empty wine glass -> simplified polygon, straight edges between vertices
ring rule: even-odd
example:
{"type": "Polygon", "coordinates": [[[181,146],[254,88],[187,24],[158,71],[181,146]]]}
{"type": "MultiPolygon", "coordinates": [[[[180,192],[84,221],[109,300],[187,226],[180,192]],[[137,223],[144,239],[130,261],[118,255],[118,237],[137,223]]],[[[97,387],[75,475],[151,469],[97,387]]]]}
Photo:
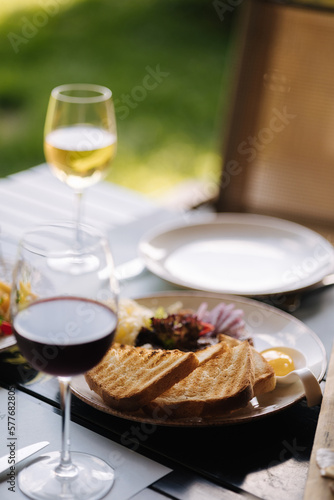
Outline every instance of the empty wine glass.
{"type": "Polygon", "coordinates": [[[114,277],[113,261],[106,238],[95,229],[72,223],[52,223],[29,230],[23,237],[19,247],[18,256],[14,269],[11,296],[11,314],[14,331],[20,351],[35,369],[58,377],[60,385],[60,395],[63,414],[61,453],[52,452],[37,459],[19,473],[19,488],[31,498],[41,499],[96,500],[103,497],[113,485],[114,470],[103,460],[85,453],[71,453],[69,427],[70,422],[71,376],[86,372],[100,361],[112,343],[117,322],[118,285],[114,277]],[[68,261],[72,260],[74,265],[61,270],[57,264],[58,260],[63,261],[65,256],[68,261]],[[87,255],[95,257],[88,270],[86,263],[87,255]],[[79,230],[79,245],[72,245],[79,230]]]}
{"type": "Polygon", "coordinates": [[[76,220],[78,224],[81,219],[81,213],[82,197],[84,189],[100,181],[106,174],[116,153],[117,135],[115,114],[111,91],[107,88],[99,85],[87,84],[67,84],[56,87],[52,90],[47,110],[44,133],[44,151],[46,159],[56,177],[71,187],[76,193],[77,203],[76,220]]]}

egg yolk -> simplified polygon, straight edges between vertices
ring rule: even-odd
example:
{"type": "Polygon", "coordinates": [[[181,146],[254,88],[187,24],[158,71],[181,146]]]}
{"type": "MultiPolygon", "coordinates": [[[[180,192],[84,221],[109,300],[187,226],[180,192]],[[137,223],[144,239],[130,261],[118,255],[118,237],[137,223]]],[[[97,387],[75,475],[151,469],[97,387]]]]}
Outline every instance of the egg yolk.
{"type": "Polygon", "coordinates": [[[286,375],[295,369],[294,362],[290,356],[278,350],[274,349],[268,349],[261,352],[262,355],[272,367],[274,371],[277,376],[284,376],[286,375]]]}

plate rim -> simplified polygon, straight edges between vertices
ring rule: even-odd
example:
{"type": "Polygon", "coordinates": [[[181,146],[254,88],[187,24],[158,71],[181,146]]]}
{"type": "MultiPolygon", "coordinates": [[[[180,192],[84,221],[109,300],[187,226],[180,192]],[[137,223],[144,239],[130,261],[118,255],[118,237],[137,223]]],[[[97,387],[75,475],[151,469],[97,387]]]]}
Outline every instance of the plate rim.
{"type": "Polygon", "coordinates": [[[307,290],[318,284],[328,274],[334,271],[334,247],[325,237],[313,230],[296,222],[270,216],[260,214],[248,213],[240,213],[228,212],[230,213],[203,214],[186,223],[178,221],[164,223],[146,232],[140,239],[138,245],[138,253],[140,257],[144,262],[146,266],[152,273],[170,283],[187,289],[203,292],[222,294],[237,295],[251,297],[269,297],[277,294],[298,292],[307,290]],[[302,236],[304,235],[322,243],[328,252],[328,257],[324,271],[317,275],[317,279],[310,277],[306,280],[301,281],[301,285],[282,287],[278,287],[275,289],[253,292],[248,290],[247,292],[224,289],[218,290],[213,290],[209,288],[191,283],[170,274],[160,262],[149,257],[144,249],[153,239],[181,229],[193,228],[197,226],[210,225],[220,225],[225,222],[235,223],[239,225],[244,224],[264,227],[281,229],[295,234],[294,228],[302,236]]]}
{"type": "Polygon", "coordinates": [[[9,349],[10,348],[17,344],[15,336],[12,333],[12,335],[1,337],[0,338],[0,352],[2,352],[5,350],[9,349]],[[5,341],[8,340],[7,342],[2,342],[5,341]],[[5,345],[2,345],[3,344],[5,345]]]}
{"type": "MultiPolygon", "coordinates": [[[[83,374],[73,378],[71,385],[71,392],[82,401],[98,410],[116,417],[132,421],[160,426],[193,428],[198,427],[202,428],[205,427],[237,425],[269,417],[289,408],[304,398],[305,393],[301,392],[292,400],[282,406],[278,406],[270,411],[253,415],[252,414],[237,416],[226,420],[226,416],[221,418],[191,419],[156,419],[144,414],[143,412],[121,412],[108,407],[102,402],[89,400],[75,388],[75,381],[84,378],[83,374]]],[[[225,300],[235,301],[239,304],[245,303],[250,306],[271,311],[284,318],[288,321],[302,326],[304,331],[316,342],[322,355],[322,360],[320,373],[317,378],[319,382],[323,379],[327,368],[327,353],[321,340],[315,332],[301,321],[293,316],[273,306],[255,300],[251,298],[226,294],[203,293],[195,290],[191,291],[185,291],[171,290],[169,291],[159,292],[148,294],[144,294],[133,299],[138,302],[152,300],[157,300],[165,298],[171,298],[176,299],[183,296],[190,299],[194,297],[205,300],[204,298],[224,301],[225,300]]],[[[88,384],[84,381],[88,388],[88,384]]]]}

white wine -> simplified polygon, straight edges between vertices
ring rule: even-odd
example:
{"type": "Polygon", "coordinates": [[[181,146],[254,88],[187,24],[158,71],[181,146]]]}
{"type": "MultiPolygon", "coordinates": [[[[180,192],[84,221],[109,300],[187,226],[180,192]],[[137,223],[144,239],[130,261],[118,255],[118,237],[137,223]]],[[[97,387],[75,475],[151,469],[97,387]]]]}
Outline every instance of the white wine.
{"type": "Polygon", "coordinates": [[[98,127],[82,125],[66,127],[53,130],[45,137],[44,146],[45,157],[58,178],[76,190],[81,190],[100,181],[104,176],[106,171],[116,154],[116,136],[104,129],[98,127]]]}

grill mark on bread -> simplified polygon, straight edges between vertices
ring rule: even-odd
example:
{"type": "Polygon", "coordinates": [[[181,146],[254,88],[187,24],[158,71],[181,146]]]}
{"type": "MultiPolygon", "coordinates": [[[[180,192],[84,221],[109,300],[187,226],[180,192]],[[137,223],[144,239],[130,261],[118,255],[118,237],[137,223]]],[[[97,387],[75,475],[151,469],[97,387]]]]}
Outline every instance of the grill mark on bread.
{"type": "Polygon", "coordinates": [[[120,345],[115,344],[107,353],[101,362],[84,376],[90,388],[96,392],[108,405],[116,409],[133,411],[138,409],[182,379],[198,366],[199,362],[194,353],[185,353],[177,350],[171,351],[146,349],[120,345]]]}
{"type": "MultiPolygon", "coordinates": [[[[271,366],[259,352],[252,346],[251,348],[253,361],[254,365],[254,383],[253,390],[256,397],[267,392],[274,390],[276,385],[276,377],[273,369],[271,366]]],[[[220,333],[219,337],[220,341],[224,342],[232,348],[240,344],[240,340],[235,339],[229,336],[220,333]]]]}
{"type": "Polygon", "coordinates": [[[202,417],[216,415],[221,412],[238,409],[246,405],[253,396],[254,368],[250,344],[246,341],[236,346],[203,363],[185,378],[147,405],[145,411],[151,414],[157,413],[157,409],[162,409],[172,418],[202,417]]]}
{"type": "Polygon", "coordinates": [[[114,344],[100,363],[86,374],[86,380],[90,388],[98,394],[108,406],[121,411],[135,411],[141,408],[155,418],[159,418],[157,409],[164,409],[163,416],[170,418],[203,417],[212,416],[244,407],[252,397],[274,389],[276,380],[271,367],[258,352],[245,341],[244,342],[222,335],[220,342],[195,353],[186,353],[176,350],[150,349],[126,345],[114,344]]]}

